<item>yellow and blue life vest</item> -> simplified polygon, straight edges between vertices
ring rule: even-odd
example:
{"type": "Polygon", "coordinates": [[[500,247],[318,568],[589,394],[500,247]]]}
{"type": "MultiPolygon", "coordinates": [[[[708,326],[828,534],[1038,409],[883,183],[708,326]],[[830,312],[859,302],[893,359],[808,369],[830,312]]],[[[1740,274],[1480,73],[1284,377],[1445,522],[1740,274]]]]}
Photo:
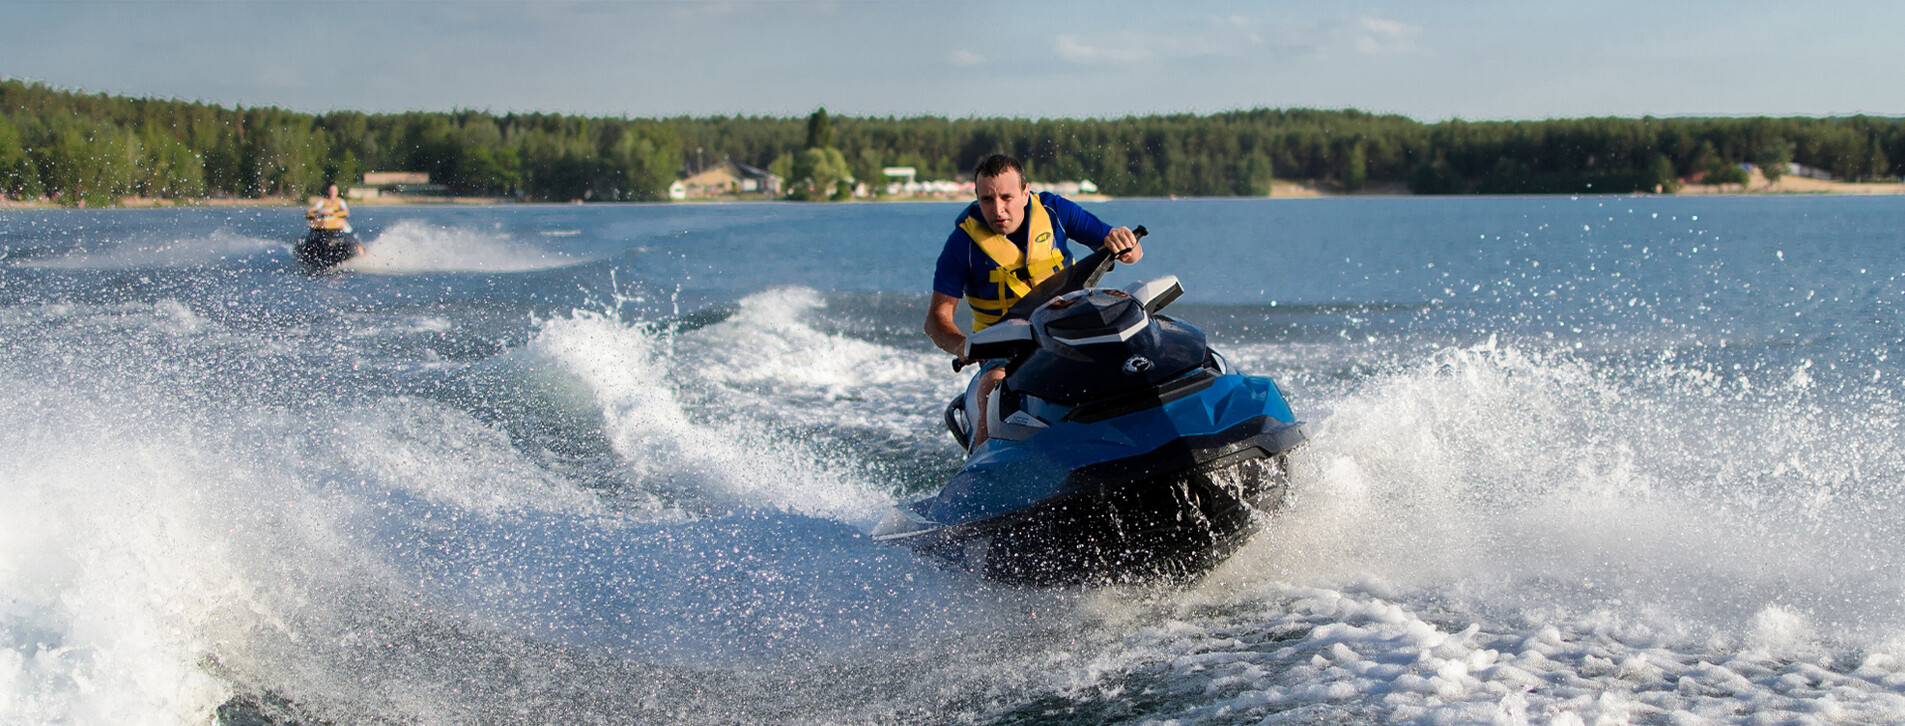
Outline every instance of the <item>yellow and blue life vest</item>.
{"type": "Polygon", "coordinates": [[[981,216],[969,214],[962,218],[958,226],[998,267],[990,272],[990,281],[997,286],[990,290],[968,290],[966,300],[973,312],[975,333],[999,321],[1007,311],[1035,286],[1063,269],[1067,262],[1062,249],[1054,240],[1052,220],[1037,194],[1031,194],[1028,203],[1026,247],[1023,251],[1006,236],[993,231],[981,216]]]}
{"type": "Polygon", "coordinates": [[[322,197],[317,204],[307,211],[306,217],[311,220],[311,228],[327,230],[347,230],[349,211],[348,207],[340,198],[334,202],[328,197],[322,197]]]}

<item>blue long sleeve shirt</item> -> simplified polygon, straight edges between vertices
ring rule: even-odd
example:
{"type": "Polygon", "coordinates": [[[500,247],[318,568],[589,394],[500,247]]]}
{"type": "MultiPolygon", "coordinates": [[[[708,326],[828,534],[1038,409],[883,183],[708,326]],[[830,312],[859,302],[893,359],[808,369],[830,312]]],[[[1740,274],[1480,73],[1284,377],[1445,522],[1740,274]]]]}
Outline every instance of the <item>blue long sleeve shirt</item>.
{"type": "MultiPolygon", "coordinates": [[[[990,273],[999,267],[958,225],[969,216],[985,222],[976,202],[967,207],[953,222],[953,228],[938,259],[933,284],[933,291],[961,299],[969,292],[977,291],[985,298],[998,285],[990,280],[990,273]]],[[[1112,227],[1075,203],[1049,191],[1028,195],[1028,205],[1035,201],[1045,206],[1053,226],[1054,247],[1063,254],[1066,267],[1075,260],[1066,242],[1075,241],[1093,250],[1101,246],[1112,227]]],[[[1019,229],[1007,236],[1022,252],[1026,249],[1029,224],[1021,224],[1019,229]]]]}

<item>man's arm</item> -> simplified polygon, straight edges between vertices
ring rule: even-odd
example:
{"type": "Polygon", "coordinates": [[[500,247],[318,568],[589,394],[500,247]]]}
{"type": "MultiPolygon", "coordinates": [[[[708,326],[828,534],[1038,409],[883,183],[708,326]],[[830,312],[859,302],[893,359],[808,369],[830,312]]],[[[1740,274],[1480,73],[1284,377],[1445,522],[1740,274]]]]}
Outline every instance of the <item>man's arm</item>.
{"type": "Polygon", "coordinates": [[[962,333],[956,325],[954,317],[959,299],[939,292],[934,292],[931,297],[924,325],[925,332],[937,347],[963,360],[966,335],[962,333]]]}
{"type": "Polygon", "coordinates": [[[1143,257],[1143,250],[1135,234],[1125,227],[1111,227],[1096,216],[1070,200],[1054,194],[1049,196],[1052,210],[1057,214],[1059,223],[1064,226],[1068,235],[1075,235],[1075,240],[1095,249],[1108,249],[1116,254],[1116,259],[1125,265],[1137,262],[1143,257]],[[1094,243],[1093,236],[1098,238],[1094,243]]]}

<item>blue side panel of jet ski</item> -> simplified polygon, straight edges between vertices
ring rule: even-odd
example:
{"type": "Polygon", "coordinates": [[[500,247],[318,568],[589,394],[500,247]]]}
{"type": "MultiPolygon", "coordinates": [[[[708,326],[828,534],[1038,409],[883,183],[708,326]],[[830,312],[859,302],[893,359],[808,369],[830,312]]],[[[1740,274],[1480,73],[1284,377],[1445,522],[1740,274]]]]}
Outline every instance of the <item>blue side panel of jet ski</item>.
{"type": "MultiPolygon", "coordinates": [[[[991,439],[982,444],[959,473],[944,488],[924,512],[930,520],[945,525],[961,524],[1004,514],[1048,500],[1082,484],[1072,476],[1079,470],[1157,451],[1177,442],[1237,431],[1239,438],[1264,432],[1262,426],[1247,425],[1265,417],[1287,424],[1295,418],[1271,379],[1232,374],[1220,376],[1195,394],[1091,424],[1063,420],[1022,441],[991,439]]],[[[1290,424],[1291,432],[1280,438],[1299,443],[1302,435],[1290,424]]]]}

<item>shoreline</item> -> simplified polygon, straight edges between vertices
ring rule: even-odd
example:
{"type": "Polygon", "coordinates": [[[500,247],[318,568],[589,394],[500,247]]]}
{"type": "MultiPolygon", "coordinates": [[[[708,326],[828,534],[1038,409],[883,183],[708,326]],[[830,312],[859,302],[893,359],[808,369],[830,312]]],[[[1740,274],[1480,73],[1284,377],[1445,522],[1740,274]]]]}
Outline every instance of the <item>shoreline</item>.
{"type": "MultiPolygon", "coordinates": [[[[1905,195],[1905,182],[1845,182],[1786,176],[1771,184],[1755,170],[1746,185],[1683,184],[1677,191],[1664,193],[1625,193],[1600,196],[1769,196],[1824,195],[1870,196],[1905,195]]],[[[0,197],[0,210],[135,209],[211,207],[273,207],[304,208],[310,203],[287,197],[239,198],[212,198],[188,200],[130,197],[108,207],[69,207],[47,200],[14,200],[0,197]]],[[[1317,183],[1274,180],[1271,194],[1260,197],[1225,196],[1215,197],[1169,196],[1160,199],[1305,199],[1426,196],[1451,197],[1597,196],[1580,194],[1524,195],[1417,195],[1409,192],[1406,185],[1398,182],[1375,184],[1353,192],[1338,191],[1317,183]]],[[[604,202],[522,202],[503,197],[385,197],[349,201],[354,206],[558,205],[599,204],[604,202]]],[[[702,199],[643,202],[607,202],[634,204],[713,204],[779,202],[772,199],[702,199]]],[[[859,202],[953,202],[970,200],[936,197],[887,197],[852,201],[859,202]]],[[[1099,194],[1069,196],[1075,201],[1094,202],[1113,201],[1120,198],[1099,194]]]]}
{"type": "Polygon", "coordinates": [[[1727,185],[1684,184],[1675,194],[1704,195],[1815,195],[1835,194],[1856,195],[1884,195],[1905,194],[1905,182],[1845,182],[1784,175],[1776,182],[1770,182],[1756,169],[1749,173],[1749,181],[1744,186],[1727,185]]]}
{"type": "MultiPolygon", "coordinates": [[[[119,204],[101,207],[83,205],[69,207],[47,200],[13,200],[0,197],[0,209],[129,209],[215,207],[282,207],[304,209],[314,203],[316,196],[303,200],[279,196],[252,198],[211,198],[182,200],[138,197],[123,198],[119,204]]],[[[408,205],[418,206],[429,205],[446,206],[459,205],[515,204],[567,204],[571,202],[518,202],[502,197],[391,197],[370,199],[345,200],[353,207],[399,206],[408,205]]]]}

